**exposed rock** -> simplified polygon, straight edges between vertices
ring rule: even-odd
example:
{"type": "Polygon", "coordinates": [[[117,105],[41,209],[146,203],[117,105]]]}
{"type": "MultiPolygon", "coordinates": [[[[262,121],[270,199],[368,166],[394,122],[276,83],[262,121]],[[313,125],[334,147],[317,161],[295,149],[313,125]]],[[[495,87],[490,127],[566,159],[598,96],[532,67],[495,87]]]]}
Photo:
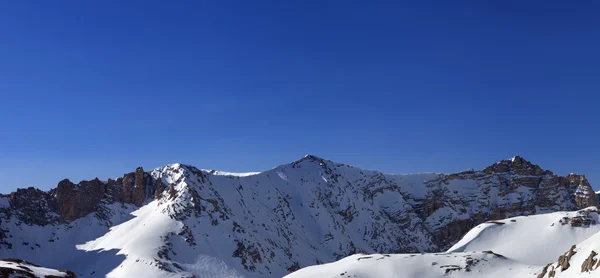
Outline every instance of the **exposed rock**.
{"type": "Polygon", "coordinates": [[[172,183],[169,188],[169,198],[171,199],[175,199],[177,195],[177,191],[176,191],[174,186],[172,183]]]}
{"type": "Polygon", "coordinates": [[[122,194],[121,201],[124,203],[132,203],[132,196],[133,188],[135,184],[135,172],[125,174],[121,180],[117,180],[122,183],[122,194]]]}
{"type": "Polygon", "coordinates": [[[564,183],[571,185],[579,185],[578,189],[575,193],[575,201],[579,207],[583,208],[591,206],[597,206],[598,204],[596,199],[596,195],[593,189],[587,180],[584,175],[569,174],[565,179],[564,183]]]}
{"type": "Polygon", "coordinates": [[[482,253],[487,254],[494,255],[495,257],[504,258],[504,256],[500,254],[494,252],[490,250],[485,250],[487,251],[482,251],[482,253]]]}
{"type": "Polygon", "coordinates": [[[587,272],[593,270],[595,265],[597,262],[599,260],[595,259],[595,257],[598,253],[592,250],[590,254],[587,258],[582,264],[581,268],[581,272],[587,272]]]}
{"type": "Polygon", "coordinates": [[[548,264],[543,268],[541,273],[539,274],[538,274],[537,278],[544,278],[548,271],[548,268],[552,266],[552,263],[548,264]]]}
{"type": "Polygon", "coordinates": [[[13,214],[16,216],[22,221],[28,224],[34,224],[43,226],[58,221],[58,220],[52,213],[56,211],[57,205],[57,200],[52,196],[53,191],[45,192],[35,188],[31,187],[24,189],[18,189],[14,192],[9,194],[10,202],[10,208],[6,213],[9,215],[13,214]]]}
{"type": "Polygon", "coordinates": [[[159,199],[162,193],[165,189],[165,187],[162,181],[159,177],[155,183],[154,188],[154,195],[153,193],[154,199],[159,199]]]}
{"type": "Polygon", "coordinates": [[[148,175],[144,172],[142,167],[138,167],[135,172],[135,179],[134,186],[132,192],[132,201],[135,205],[140,206],[143,204],[146,199],[146,186],[148,183],[149,179],[149,175],[148,175]]]}
{"type": "Polygon", "coordinates": [[[577,211],[577,215],[572,217],[565,216],[558,221],[562,225],[570,225],[573,227],[587,227],[592,225],[596,225],[598,224],[595,219],[596,218],[593,214],[598,214],[599,212],[597,208],[588,209],[577,211]]]}
{"type": "MultiPolygon", "coordinates": [[[[440,209],[447,208],[464,212],[469,210],[469,203],[477,206],[488,203],[487,209],[472,212],[468,220],[449,221],[434,231],[434,241],[438,245],[447,248],[457,241],[468,231],[477,224],[492,220],[503,219],[515,216],[526,215],[555,211],[559,206],[561,210],[577,210],[596,205],[596,198],[593,190],[586,178],[582,175],[571,174],[566,177],[557,176],[550,171],[545,171],[540,167],[516,155],[513,159],[500,161],[480,171],[471,170],[449,175],[441,175],[439,179],[428,182],[429,193],[423,201],[423,206],[415,211],[423,218],[429,217],[440,209]],[[470,180],[476,182],[476,190],[483,192],[485,197],[481,195],[463,195],[458,192],[451,192],[446,185],[466,182],[470,180]],[[495,205],[491,203],[487,194],[493,194],[508,199],[519,195],[518,200],[495,205]],[[572,196],[571,199],[563,200],[564,196],[572,196]],[[523,193],[528,191],[527,196],[523,193]]],[[[573,226],[582,225],[594,225],[593,221],[588,221],[582,214],[582,218],[573,220],[573,226]]]]}
{"type": "Polygon", "coordinates": [[[125,203],[131,203],[140,206],[144,203],[147,198],[154,195],[146,192],[152,190],[155,188],[150,186],[151,180],[150,176],[144,172],[142,167],[138,167],[135,172],[129,173],[124,175],[122,179],[122,196],[121,201],[125,203]]]}
{"type": "Polygon", "coordinates": [[[538,165],[533,164],[519,156],[515,156],[510,160],[504,160],[500,162],[493,164],[482,171],[487,174],[498,173],[503,173],[512,172],[518,175],[525,176],[539,176],[545,173],[538,165]]]}
{"type": "Polygon", "coordinates": [[[60,182],[59,183],[56,190],[56,194],[58,203],[58,213],[62,222],[68,222],[85,216],[95,211],[101,200],[103,199],[105,191],[105,185],[97,178],[91,181],[83,181],[76,185],[67,179],[60,182]]]}
{"type": "Polygon", "coordinates": [[[551,266],[551,268],[548,275],[549,275],[550,278],[556,277],[555,276],[556,272],[556,268],[553,266],[551,266]]]}
{"type": "Polygon", "coordinates": [[[574,251],[576,247],[574,244],[570,249],[570,250],[565,253],[565,254],[560,256],[558,259],[558,265],[556,268],[558,269],[560,266],[561,270],[562,271],[567,270],[570,266],[570,260],[573,255],[577,253],[577,252],[574,251]]]}

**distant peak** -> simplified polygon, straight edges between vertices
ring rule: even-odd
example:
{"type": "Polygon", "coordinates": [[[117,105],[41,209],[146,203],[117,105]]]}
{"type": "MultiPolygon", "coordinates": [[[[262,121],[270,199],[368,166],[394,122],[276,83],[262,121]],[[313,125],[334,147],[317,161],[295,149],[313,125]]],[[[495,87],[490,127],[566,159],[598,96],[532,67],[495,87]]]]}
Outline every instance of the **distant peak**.
{"type": "Polygon", "coordinates": [[[526,163],[531,163],[522,157],[518,155],[516,155],[514,156],[510,159],[509,160],[513,163],[521,163],[525,162],[526,163]]]}
{"type": "Polygon", "coordinates": [[[303,158],[304,159],[318,160],[322,160],[324,159],[315,155],[310,154],[306,154],[303,158]]]}
{"type": "Polygon", "coordinates": [[[167,165],[173,168],[178,168],[182,166],[182,164],[180,163],[171,163],[173,164],[169,164],[167,165]]]}
{"type": "Polygon", "coordinates": [[[484,169],[484,172],[516,172],[517,174],[540,175],[544,172],[542,168],[534,164],[529,161],[518,155],[516,155],[511,158],[507,160],[502,160],[484,169]]]}
{"type": "Polygon", "coordinates": [[[306,154],[305,156],[291,163],[291,165],[295,166],[296,165],[300,163],[305,161],[321,163],[324,161],[326,161],[322,158],[311,154],[306,154]]]}
{"type": "Polygon", "coordinates": [[[326,160],[318,156],[310,154],[306,154],[305,156],[300,159],[296,160],[295,163],[297,163],[303,161],[322,161],[326,160]]]}
{"type": "Polygon", "coordinates": [[[496,164],[532,164],[531,162],[525,159],[522,156],[516,155],[512,157],[513,158],[498,161],[496,164]]]}

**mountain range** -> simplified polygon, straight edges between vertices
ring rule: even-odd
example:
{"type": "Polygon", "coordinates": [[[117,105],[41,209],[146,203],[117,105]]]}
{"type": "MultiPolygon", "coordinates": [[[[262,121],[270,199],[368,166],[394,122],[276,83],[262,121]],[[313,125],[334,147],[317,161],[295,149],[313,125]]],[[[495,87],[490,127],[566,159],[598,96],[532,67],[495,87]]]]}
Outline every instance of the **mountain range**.
{"type": "Polygon", "coordinates": [[[598,219],[596,209],[597,197],[584,175],[559,176],[518,156],[497,162],[481,170],[469,170],[458,173],[387,174],[335,162],[312,155],[308,155],[298,160],[260,173],[232,173],[202,169],[178,163],[147,171],[140,167],[116,179],[73,182],[67,179],[59,182],[55,188],[45,191],[30,187],[0,196],[0,257],[18,259],[56,269],[68,269],[79,277],[280,277],[293,273],[289,277],[395,277],[393,273],[404,273],[402,277],[440,277],[444,275],[472,275],[480,270],[490,277],[512,273],[514,277],[555,273],[556,277],[579,269],[564,267],[566,257],[578,265],[594,253],[598,219]],[[570,247],[583,241],[581,247],[570,247]]]}

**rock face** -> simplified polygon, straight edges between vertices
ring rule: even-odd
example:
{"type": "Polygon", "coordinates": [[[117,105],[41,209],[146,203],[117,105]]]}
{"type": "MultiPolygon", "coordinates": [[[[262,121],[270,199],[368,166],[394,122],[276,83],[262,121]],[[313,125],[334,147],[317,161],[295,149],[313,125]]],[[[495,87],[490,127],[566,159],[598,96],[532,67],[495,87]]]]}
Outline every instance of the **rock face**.
{"type": "Polygon", "coordinates": [[[428,218],[445,207],[469,215],[466,219],[453,219],[449,221],[448,217],[442,220],[443,226],[433,231],[434,242],[439,246],[447,246],[459,239],[475,225],[486,221],[506,218],[521,215],[528,215],[563,210],[575,210],[597,205],[594,192],[585,176],[572,174],[566,177],[557,176],[550,171],[546,171],[518,156],[508,160],[503,160],[488,167],[481,171],[467,171],[460,173],[448,175],[441,175],[439,178],[426,183],[431,190],[422,201],[423,205],[422,209],[416,212],[423,218],[428,218]]]}
{"type": "Polygon", "coordinates": [[[122,196],[122,201],[126,203],[132,203],[138,206],[141,206],[148,196],[153,196],[154,188],[152,184],[152,180],[148,174],[144,172],[143,167],[138,167],[135,172],[127,174],[121,179],[123,191],[122,196]],[[149,194],[146,192],[151,190],[153,191],[149,194]]]}
{"type": "Polygon", "coordinates": [[[566,270],[570,267],[570,263],[571,257],[577,253],[575,250],[576,246],[577,245],[573,245],[570,249],[570,250],[565,253],[565,254],[560,256],[558,259],[558,265],[556,269],[557,269],[560,267],[562,271],[566,270]]]}
{"type": "Polygon", "coordinates": [[[20,220],[24,222],[39,225],[46,225],[56,221],[56,217],[51,213],[56,211],[58,204],[57,200],[53,196],[53,189],[49,192],[44,192],[38,189],[31,187],[24,189],[20,189],[6,196],[10,204],[10,209],[5,209],[7,216],[15,215],[20,220]]]}
{"type": "Polygon", "coordinates": [[[91,181],[83,181],[76,185],[67,179],[59,182],[59,183],[56,189],[56,195],[58,206],[58,213],[61,222],[68,222],[85,216],[97,210],[101,200],[103,199],[105,191],[105,184],[98,179],[95,179],[91,181]]]}
{"type": "Polygon", "coordinates": [[[7,195],[0,195],[0,197],[9,197],[10,207],[0,208],[0,212],[4,210],[7,215],[15,214],[19,220],[25,223],[43,226],[54,223],[66,223],[83,217],[89,214],[103,211],[103,206],[114,203],[133,204],[139,207],[146,201],[158,196],[155,192],[162,192],[164,188],[162,181],[154,179],[139,166],[135,172],[129,173],[116,180],[109,179],[106,183],[101,181],[97,178],[90,181],[82,181],[76,184],[67,179],[60,181],[55,189],[45,192],[35,188],[20,189],[7,195]]]}
{"type": "Polygon", "coordinates": [[[588,272],[594,270],[595,264],[596,266],[597,259],[595,259],[595,257],[598,253],[594,251],[591,251],[590,255],[587,258],[583,263],[581,267],[581,272],[588,272]]]}
{"type": "Polygon", "coordinates": [[[582,175],[569,174],[561,183],[566,185],[577,184],[581,184],[581,185],[576,192],[575,197],[576,195],[575,201],[579,207],[583,207],[596,206],[598,205],[596,195],[586,178],[582,175]]]}
{"type": "MultiPolygon", "coordinates": [[[[213,256],[251,277],[280,277],[293,270],[317,263],[329,262],[356,253],[394,253],[439,252],[449,248],[474,226],[483,222],[516,216],[567,210],[574,210],[597,205],[595,194],[583,175],[562,177],[518,157],[498,162],[480,171],[471,170],[453,174],[438,174],[390,175],[354,167],[308,155],[302,159],[258,174],[247,175],[225,175],[180,164],[173,164],[146,172],[141,167],[119,179],[103,182],[97,179],[76,184],[64,179],[56,188],[46,192],[31,188],[0,196],[0,256],[11,256],[16,248],[24,259],[44,257],[41,250],[58,242],[93,222],[107,232],[109,227],[127,220],[132,209],[152,205],[155,213],[164,214],[177,223],[165,227],[165,233],[157,239],[164,245],[150,258],[139,258],[166,272],[185,272],[176,261],[190,262],[173,254],[206,254],[213,256]],[[41,228],[51,226],[47,238],[28,236],[30,226],[17,225],[21,222],[41,228]],[[221,251],[215,255],[206,244],[215,240],[221,251]],[[181,227],[179,231],[172,232],[173,227],[181,227]]],[[[63,265],[69,268],[68,261],[63,262],[56,258],[48,258],[48,262],[63,265]]],[[[570,225],[588,225],[584,216],[570,225]]],[[[96,238],[90,236],[72,244],[81,244],[96,238]]]]}

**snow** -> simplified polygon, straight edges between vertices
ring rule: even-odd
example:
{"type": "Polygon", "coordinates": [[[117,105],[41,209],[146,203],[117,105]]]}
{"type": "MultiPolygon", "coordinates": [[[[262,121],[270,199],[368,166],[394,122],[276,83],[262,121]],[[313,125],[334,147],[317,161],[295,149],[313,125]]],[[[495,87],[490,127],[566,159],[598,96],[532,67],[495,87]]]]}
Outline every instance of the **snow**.
{"type": "Polygon", "coordinates": [[[592,236],[600,231],[600,225],[594,225],[578,227],[573,227],[568,223],[563,222],[565,217],[570,219],[590,211],[590,218],[600,224],[600,218],[594,207],[576,212],[560,212],[528,216],[522,216],[480,224],[467,233],[461,240],[448,250],[448,252],[466,252],[490,250],[526,264],[542,266],[554,261],[570,247],[592,236]]]}
{"type": "Polygon", "coordinates": [[[494,278],[517,277],[533,277],[539,268],[525,265],[515,261],[490,254],[470,252],[472,253],[460,253],[446,254],[442,253],[432,254],[410,254],[388,255],[384,254],[362,255],[352,255],[337,262],[304,268],[284,277],[286,278],[309,278],[313,277],[326,278],[352,277],[357,278],[422,278],[447,277],[494,278]],[[467,266],[467,261],[471,261],[471,265],[467,266]],[[453,271],[448,269],[460,268],[453,271]]]}
{"type": "MultiPolygon", "coordinates": [[[[13,269],[21,271],[25,270],[36,277],[44,277],[49,276],[62,277],[66,276],[66,272],[61,272],[57,270],[41,267],[34,266],[25,262],[21,263],[12,262],[10,261],[0,260],[0,268],[6,268],[13,269]]],[[[23,276],[17,275],[13,277],[21,277],[23,276]]]]}
{"type": "Polygon", "coordinates": [[[222,278],[243,278],[244,276],[236,270],[230,267],[224,262],[218,259],[211,256],[203,255],[199,255],[195,261],[195,262],[188,264],[182,264],[183,268],[193,274],[197,278],[213,278],[217,277],[222,278]]]}
{"type": "Polygon", "coordinates": [[[283,180],[288,181],[287,175],[280,171],[277,171],[277,175],[283,180]]]}
{"type": "MultiPolygon", "coordinates": [[[[103,235],[109,231],[107,222],[100,220],[92,214],[65,225],[53,225],[39,226],[23,224],[13,216],[10,221],[2,222],[2,228],[11,231],[11,236],[6,239],[14,248],[0,248],[0,257],[21,259],[55,269],[67,269],[75,272],[79,278],[82,273],[90,273],[105,268],[114,268],[122,258],[108,251],[101,254],[86,254],[82,251],[77,250],[75,246],[103,235]]],[[[116,225],[133,218],[129,214],[133,209],[131,205],[112,204],[105,207],[112,213],[108,221],[116,225]]]]}
{"type": "Polygon", "coordinates": [[[91,251],[95,250],[100,251],[105,251],[113,249],[119,249],[117,255],[126,255],[127,257],[121,264],[107,275],[109,277],[164,277],[177,276],[159,270],[152,266],[157,252],[164,243],[160,241],[161,237],[166,236],[170,233],[176,233],[180,231],[182,227],[181,223],[175,220],[171,219],[168,215],[160,213],[153,213],[159,209],[158,201],[154,201],[149,204],[134,212],[134,218],[122,224],[112,227],[109,232],[99,238],[81,245],[75,246],[80,250],[91,251]]]}
{"type": "Polygon", "coordinates": [[[213,175],[229,176],[240,177],[245,177],[249,176],[256,175],[260,174],[262,172],[249,172],[239,173],[222,171],[212,170],[207,170],[203,169],[202,171],[208,172],[209,173],[213,175]]]}

